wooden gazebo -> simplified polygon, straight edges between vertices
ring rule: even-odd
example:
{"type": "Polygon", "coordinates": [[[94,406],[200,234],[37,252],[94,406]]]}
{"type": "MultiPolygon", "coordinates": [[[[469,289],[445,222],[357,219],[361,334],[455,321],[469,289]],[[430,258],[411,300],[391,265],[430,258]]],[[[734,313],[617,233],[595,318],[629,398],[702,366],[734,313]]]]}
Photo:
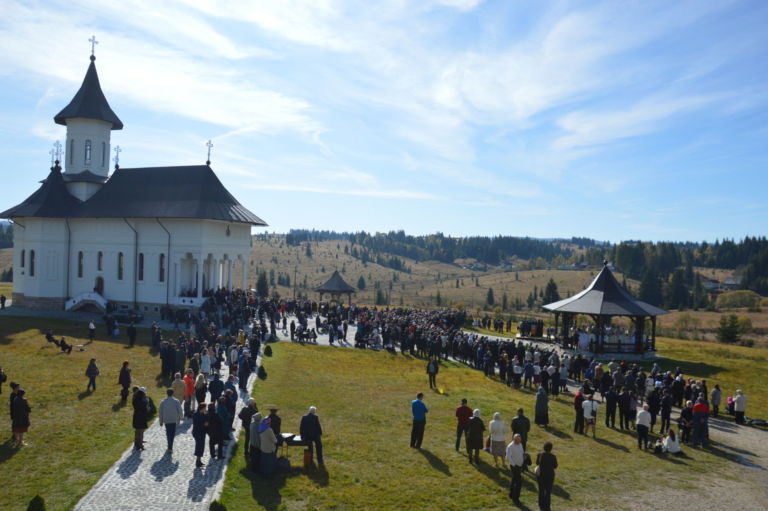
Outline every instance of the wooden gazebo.
{"type": "Polygon", "coordinates": [[[322,301],[325,294],[329,294],[331,298],[331,302],[338,302],[342,295],[347,294],[349,303],[351,305],[351,295],[356,292],[355,288],[346,283],[340,275],[338,271],[334,271],[331,277],[323,284],[314,289],[319,293],[319,301],[322,301]]]}
{"type": "Polygon", "coordinates": [[[669,312],[635,298],[620,285],[605,262],[602,270],[588,287],[575,296],[542,306],[543,308],[555,314],[555,329],[558,339],[562,340],[566,338],[576,316],[582,314],[590,316],[596,324],[595,342],[591,349],[598,353],[631,351],[639,354],[646,350],[655,352],[656,328],[656,317],[669,312]],[[633,343],[608,343],[605,338],[605,328],[614,316],[631,317],[635,328],[633,343]],[[648,346],[644,345],[646,317],[651,319],[651,340],[648,346]],[[562,331],[560,327],[560,318],[562,318],[562,331]]]}

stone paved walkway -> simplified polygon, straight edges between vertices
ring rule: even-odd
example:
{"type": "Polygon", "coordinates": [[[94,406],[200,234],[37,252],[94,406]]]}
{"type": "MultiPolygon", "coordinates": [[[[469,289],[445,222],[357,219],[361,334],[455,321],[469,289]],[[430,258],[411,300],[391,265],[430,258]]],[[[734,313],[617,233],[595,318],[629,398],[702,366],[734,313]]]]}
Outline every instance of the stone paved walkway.
{"type": "MultiPolygon", "coordinates": [[[[167,442],[164,428],[156,420],[145,433],[145,451],[136,451],[131,447],[122,456],[100,479],[75,507],[75,511],[93,511],[174,510],[208,510],[211,502],[221,493],[228,463],[236,441],[229,441],[224,448],[225,459],[210,460],[207,439],[202,468],[195,468],[194,441],[191,432],[192,420],[184,420],[178,427],[172,454],[166,452],[167,442]]],[[[256,376],[254,371],[248,382],[248,392],[240,392],[236,415],[247,402],[256,376]]],[[[240,421],[236,416],[234,438],[238,438],[241,427],[240,421]]],[[[222,365],[222,378],[226,381],[227,371],[222,365]]]]}

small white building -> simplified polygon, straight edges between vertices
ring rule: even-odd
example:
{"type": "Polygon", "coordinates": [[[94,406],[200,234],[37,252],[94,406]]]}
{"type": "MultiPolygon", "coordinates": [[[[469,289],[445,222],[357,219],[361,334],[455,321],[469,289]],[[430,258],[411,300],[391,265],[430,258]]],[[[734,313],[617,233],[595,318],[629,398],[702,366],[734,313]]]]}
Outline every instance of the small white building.
{"type": "Polygon", "coordinates": [[[51,309],[72,308],[86,302],[104,305],[106,301],[152,313],[164,305],[196,306],[202,303],[204,291],[224,287],[246,287],[251,243],[251,226],[266,226],[265,222],[242,206],[223,186],[209,165],[123,169],[115,165],[115,171],[109,176],[110,131],[122,129],[123,124],[110,107],[101,89],[93,57],[91,61],[81,87],[70,103],[53,120],[67,128],[63,173],[58,160],[39,189],[20,204],[0,213],[0,218],[10,218],[14,224],[14,278],[13,303],[24,307],[51,309]],[[232,282],[236,273],[240,282],[232,282]]]}

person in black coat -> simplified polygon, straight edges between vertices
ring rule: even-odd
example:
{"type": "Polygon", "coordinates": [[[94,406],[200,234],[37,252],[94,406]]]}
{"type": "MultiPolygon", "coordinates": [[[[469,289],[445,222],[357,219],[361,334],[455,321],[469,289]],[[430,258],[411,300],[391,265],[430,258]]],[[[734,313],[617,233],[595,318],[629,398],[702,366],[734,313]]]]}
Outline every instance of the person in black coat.
{"type": "Polygon", "coordinates": [[[606,406],[605,419],[605,423],[606,427],[615,427],[615,422],[616,412],[618,401],[618,394],[609,386],[602,395],[604,401],[606,406]]]}
{"type": "Polygon", "coordinates": [[[144,432],[148,427],[149,401],[144,389],[139,387],[134,387],[132,400],[133,414],[132,425],[135,430],[134,450],[144,450],[144,442],[143,440],[144,432]]]}
{"type": "Polygon", "coordinates": [[[126,330],[127,335],[129,340],[129,346],[132,347],[135,345],[137,335],[137,331],[133,323],[130,323],[126,330]]]}
{"type": "Polygon", "coordinates": [[[195,443],[194,452],[196,459],[196,467],[199,468],[205,466],[202,462],[202,457],[205,451],[206,423],[208,419],[207,406],[203,405],[200,405],[192,417],[193,421],[192,434],[195,443]]]}
{"type": "Polygon", "coordinates": [[[212,403],[208,405],[208,410],[206,416],[206,420],[204,424],[209,438],[209,444],[211,459],[215,459],[218,455],[218,459],[223,459],[223,443],[224,439],[223,422],[216,412],[216,405],[212,403]]]}
{"type": "Polygon", "coordinates": [[[222,382],[218,373],[213,373],[213,379],[208,385],[208,390],[211,395],[211,401],[215,403],[222,394],[224,389],[224,383],[222,382]]]}
{"type": "Polygon", "coordinates": [[[121,399],[124,403],[126,401],[129,394],[129,390],[132,380],[131,375],[131,371],[128,361],[124,361],[120,370],[118,380],[118,384],[122,386],[121,393],[121,399]]]}
{"type": "Polygon", "coordinates": [[[313,451],[313,443],[316,448],[318,462],[321,466],[324,463],[323,458],[323,450],[321,438],[322,434],[322,429],[318,418],[316,414],[316,407],[311,406],[307,414],[302,417],[300,424],[300,435],[303,441],[307,442],[308,448],[311,454],[313,451]]]}
{"type": "Polygon", "coordinates": [[[543,447],[543,451],[537,455],[536,462],[539,471],[538,478],[538,503],[541,511],[551,511],[551,495],[554,483],[555,475],[555,470],[558,466],[557,457],[551,453],[553,446],[552,442],[546,442],[543,447]]]}
{"type": "Polygon", "coordinates": [[[30,421],[29,416],[31,409],[25,396],[25,391],[19,388],[16,392],[12,407],[12,424],[14,435],[14,440],[18,446],[23,446],[27,445],[23,438],[30,425],[30,421]]]}

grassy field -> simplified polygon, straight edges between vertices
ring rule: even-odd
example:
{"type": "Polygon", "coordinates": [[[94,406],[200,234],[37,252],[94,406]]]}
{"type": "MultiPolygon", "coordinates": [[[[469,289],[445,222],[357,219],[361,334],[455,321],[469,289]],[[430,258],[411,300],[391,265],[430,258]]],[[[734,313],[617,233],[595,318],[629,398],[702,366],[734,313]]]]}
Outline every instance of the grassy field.
{"type": "Polygon", "coordinates": [[[130,406],[118,407],[120,387],[116,384],[119,369],[123,360],[130,360],[136,384],[145,386],[157,404],[162,390],[158,386],[155,378],[159,371],[157,359],[149,354],[147,332],[140,330],[137,346],[129,350],[126,339],[116,342],[102,340],[103,330],[100,324],[95,342],[87,346],[84,352],[75,350],[69,355],[63,354],[43,337],[45,329],[53,329],[57,337],[65,335],[70,343],[83,344],[87,341],[87,326],[73,322],[30,318],[1,317],[0,322],[0,363],[10,379],[3,387],[3,411],[0,415],[0,430],[5,431],[0,450],[0,509],[10,511],[26,509],[29,500],[38,493],[45,498],[48,510],[69,510],[133,441],[133,430],[131,424],[132,410],[130,406]],[[10,380],[19,382],[25,390],[32,410],[30,431],[26,436],[29,446],[17,449],[12,448],[7,401],[10,380]],[[87,381],[83,373],[91,357],[96,357],[101,372],[95,393],[84,393],[87,381]]]}
{"type": "MultiPolygon", "coordinates": [[[[486,423],[497,410],[508,422],[519,405],[532,417],[534,397],[530,391],[514,391],[459,364],[447,363],[437,377],[442,393],[428,391],[423,361],[402,355],[281,343],[274,346],[274,357],[264,361],[270,378],[257,384],[254,394],[258,404],[275,403],[280,407],[284,431],[297,431],[299,420],[309,405],[316,405],[323,425],[327,472],[301,467],[301,448],[290,449],[291,470],[266,481],[246,468],[239,453],[229,469],[222,499],[230,511],[253,509],[255,504],[268,510],[329,509],[386,510],[416,509],[510,509],[507,496],[508,474],[494,467],[492,458],[484,452],[479,467],[468,464],[466,454],[454,452],[455,427],[454,408],[464,396],[472,408],[480,408],[486,423]],[[429,412],[423,450],[408,449],[410,426],[409,404],[418,391],[424,391],[429,412]]],[[[674,459],[639,453],[633,436],[598,426],[598,440],[572,434],[572,403],[568,397],[550,401],[550,429],[533,426],[528,448],[536,453],[545,440],[553,441],[560,464],[553,501],[553,509],[594,509],[595,503],[621,510],[623,489],[643,490],[667,484],[690,489],[692,498],[698,490],[694,482],[717,472],[731,463],[720,448],[707,451],[687,449],[688,458],[674,459]]],[[[536,509],[535,481],[525,476],[522,499],[527,508],[536,509]]],[[[679,364],[697,358],[687,343],[679,347],[679,364]]],[[[768,367],[764,360],[755,360],[757,375],[768,367]]],[[[723,377],[736,366],[723,365],[723,377]]],[[[669,340],[669,354],[678,355],[669,340]]]]}

